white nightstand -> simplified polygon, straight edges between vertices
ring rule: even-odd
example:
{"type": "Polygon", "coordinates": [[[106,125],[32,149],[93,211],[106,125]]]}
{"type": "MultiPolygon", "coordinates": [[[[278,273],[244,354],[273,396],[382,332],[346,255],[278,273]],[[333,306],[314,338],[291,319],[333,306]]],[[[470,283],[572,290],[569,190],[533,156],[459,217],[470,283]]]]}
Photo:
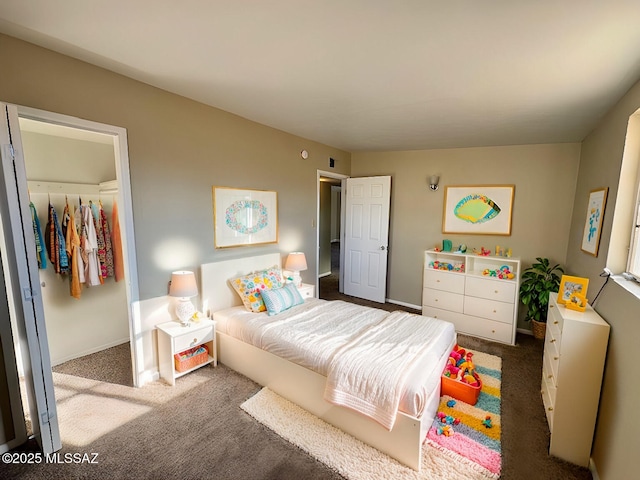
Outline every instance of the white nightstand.
{"type": "Polygon", "coordinates": [[[175,385],[175,379],[201,367],[210,364],[217,365],[217,360],[215,322],[208,319],[203,319],[198,322],[193,322],[187,327],[183,327],[180,323],[173,321],[157,325],[158,333],[158,346],[159,366],[160,376],[171,385],[175,385]],[[207,346],[209,353],[209,357],[207,361],[183,372],[178,372],[175,368],[173,355],[203,344],[207,346]]]}
{"type": "Polygon", "coordinates": [[[315,297],[315,285],[302,283],[300,287],[298,287],[298,290],[301,295],[303,299],[311,298],[315,297]]]}

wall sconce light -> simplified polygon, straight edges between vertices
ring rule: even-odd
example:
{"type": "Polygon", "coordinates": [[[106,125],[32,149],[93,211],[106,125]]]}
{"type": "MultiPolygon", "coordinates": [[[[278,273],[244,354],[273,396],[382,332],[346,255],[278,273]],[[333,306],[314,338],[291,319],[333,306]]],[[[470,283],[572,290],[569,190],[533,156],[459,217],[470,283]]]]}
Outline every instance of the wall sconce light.
{"type": "Polygon", "coordinates": [[[307,269],[307,266],[305,254],[302,252],[293,252],[289,254],[285,263],[285,270],[291,271],[293,274],[293,282],[296,287],[300,287],[302,282],[301,281],[301,277],[299,272],[307,269]]]}
{"type": "Polygon", "coordinates": [[[431,175],[428,180],[430,189],[433,191],[437,191],[439,187],[439,179],[440,179],[439,175],[431,175]]]}
{"type": "Polygon", "coordinates": [[[194,273],[190,271],[176,271],[172,273],[171,282],[169,290],[169,296],[177,297],[178,301],[176,305],[176,314],[181,322],[182,326],[189,326],[191,318],[196,311],[194,306],[190,299],[198,295],[197,285],[194,273]]]}

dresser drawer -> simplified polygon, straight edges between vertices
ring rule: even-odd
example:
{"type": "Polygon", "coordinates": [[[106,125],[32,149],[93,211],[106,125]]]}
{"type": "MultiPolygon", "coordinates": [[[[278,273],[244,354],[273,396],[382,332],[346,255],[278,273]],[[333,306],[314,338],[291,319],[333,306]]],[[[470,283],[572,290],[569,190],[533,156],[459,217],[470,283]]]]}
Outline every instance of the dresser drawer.
{"type": "Polygon", "coordinates": [[[424,288],[423,291],[423,305],[456,312],[463,312],[464,296],[460,294],[424,288]]]}
{"type": "Polygon", "coordinates": [[[439,271],[431,269],[424,269],[423,287],[456,293],[463,294],[464,290],[465,278],[461,274],[439,271]]]}
{"type": "MultiPolygon", "coordinates": [[[[551,329],[555,337],[559,338],[562,332],[563,328],[563,316],[561,315],[560,308],[564,308],[557,305],[554,299],[550,299],[548,308],[547,323],[547,330],[551,329]]],[[[549,294],[555,297],[558,295],[555,293],[549,294]]]]}
{"type": "Polygon", "coordinates": [[[561,343],[559,338],[554,337],[550,330],[548,329],[545,337],[544,354],[544,361],[548,363],[550,371],[554,376],[554,382],[557,386],[558,371],[561,355],[560,349],[561,347],[561,343]]]}
{"type": "Polygon", "coordinates": [[[464,313],[472,316],[487,318],[495,321],[512,324],[514,320],[514,306],[513,304],[481,298],[465,296],[464,303],[464,313]]]}
{"type": "Polygon", "coordinates": [[[465,294],[470,296],[489,299],[504,302],[511,303],[515,302],[516,283],[509,280],[491,280],[484,277],[481,278],[467,277],[465,285],[465,294]]]}
{"type": "Polygon", "coordinates": [[[195,329],[191,328],[184,334],[174,337],[174,349],[176,353],[179,353],[190,348],[194,347],[213,340],[213,330],[209,327],[201,329],[195,329]]]}
{"type": "Polygon", "coordinates": [[[549,427],[551,433],[553,433],[553,423],[555,408],[555,393],[556,395],[555,387],[550,386],[548,382],[545,382],[543,377],[542,383],[542,387],[541,391],[543,404],[549,427]]]}

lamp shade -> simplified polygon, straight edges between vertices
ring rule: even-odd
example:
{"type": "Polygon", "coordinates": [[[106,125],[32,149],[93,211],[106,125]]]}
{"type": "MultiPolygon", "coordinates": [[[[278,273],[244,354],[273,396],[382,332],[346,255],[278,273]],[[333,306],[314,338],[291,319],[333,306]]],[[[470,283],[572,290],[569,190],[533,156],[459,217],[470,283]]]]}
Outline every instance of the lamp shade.
{"type": "Polygon", "coordinates": [[[190,271],[176,271],[172,273],[171,282],[169,290],[169,295],[173,297],[178,297],[187,298],[197,296],[198,292],[197,285],[194,273],[190,271]]]}
{"type": "Polygon", "coordinates": [[[293,252],[289,254],[285,263],[285,269],[291,271],[297,272],[306,270],[307,266],[305,254],[302,252],[293,252]]]}

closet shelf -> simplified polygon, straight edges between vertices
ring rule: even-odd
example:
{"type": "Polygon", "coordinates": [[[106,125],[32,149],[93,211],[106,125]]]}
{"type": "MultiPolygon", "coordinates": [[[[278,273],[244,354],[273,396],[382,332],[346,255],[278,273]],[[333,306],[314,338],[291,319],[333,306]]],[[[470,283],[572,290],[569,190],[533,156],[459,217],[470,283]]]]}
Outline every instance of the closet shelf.
{"type": "Polygon", "coordinates": [[[33,181],[27,181],[28,185],[29,193],[42,193],[53,194],[76,195],[88,195],[111,194],[116,194],[118,190],[117,180],[113,180],[96,184],[88,184],[61,182],[33,181]]]}

